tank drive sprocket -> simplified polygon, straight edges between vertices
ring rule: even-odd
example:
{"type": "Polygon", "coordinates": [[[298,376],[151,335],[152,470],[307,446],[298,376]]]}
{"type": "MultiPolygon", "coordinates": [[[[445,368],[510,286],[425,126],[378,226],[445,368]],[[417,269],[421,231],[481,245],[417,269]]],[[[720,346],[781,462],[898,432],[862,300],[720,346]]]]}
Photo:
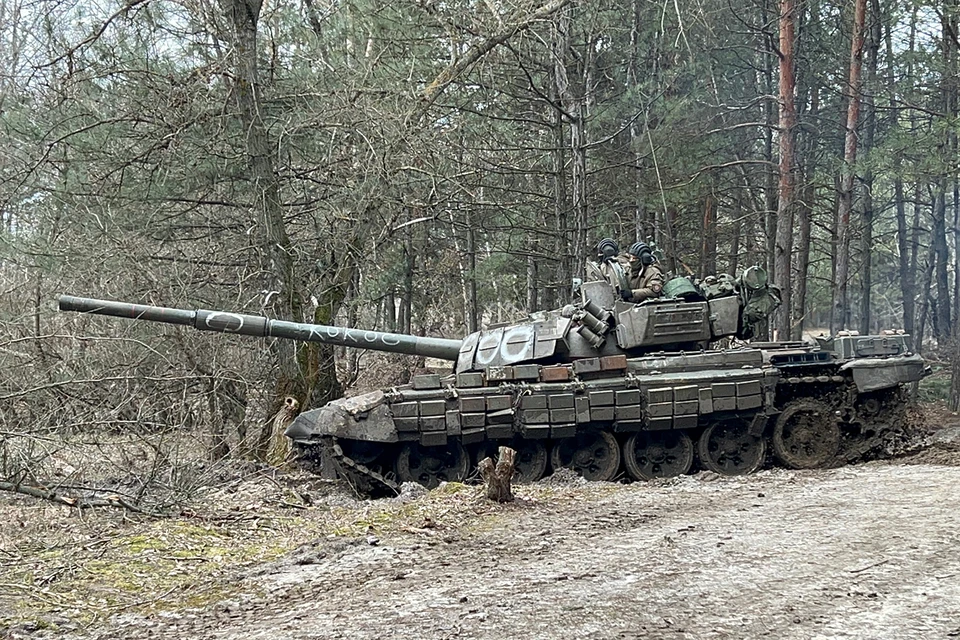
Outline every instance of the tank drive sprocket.
{"type": "Polygon", "coordinates": [[[400,491],[400,484],[383,474],[373,470],[346,454],[343,448],[336,438],[329,436],[320,439],[319,443],[312,444],[308,447],[300,447],[301,466],[308,470],[323,473],[322,465],[329,463],[334,465],[335,475],[352,487],[355,493],[361,496],[381,497],[398,495],[400,491]]]}

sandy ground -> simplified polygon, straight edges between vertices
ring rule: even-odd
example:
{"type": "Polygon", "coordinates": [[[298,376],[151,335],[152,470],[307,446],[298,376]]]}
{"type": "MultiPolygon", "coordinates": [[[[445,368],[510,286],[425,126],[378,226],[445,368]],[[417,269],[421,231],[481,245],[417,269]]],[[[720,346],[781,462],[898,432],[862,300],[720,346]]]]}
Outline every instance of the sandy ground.
{"type": "MultiPolygon", "coordinates": [[[[657,483],[589,484],[569,479],[520,489],[516,503],[444,510],[444,500],[435,501],[436,515],[415,526],[390,527],[370,524],[368,536],[323,535],[278,560],[236,573],[231,597],[200,607],[122,614],[84,630],[58,635],[69,638],[138,638],[299,639],[598,638],[700,639],[717,638],[960,638],[960,446],[946,442],[911,458],[819,471],[766,470],[745,478],[724,478],[705,473],[657,483]]],[[[428,498],[414,496],[395,502],[401,510],[428,498]]],[[[939,437],[956,443],[959,429],[939,437]]]]}

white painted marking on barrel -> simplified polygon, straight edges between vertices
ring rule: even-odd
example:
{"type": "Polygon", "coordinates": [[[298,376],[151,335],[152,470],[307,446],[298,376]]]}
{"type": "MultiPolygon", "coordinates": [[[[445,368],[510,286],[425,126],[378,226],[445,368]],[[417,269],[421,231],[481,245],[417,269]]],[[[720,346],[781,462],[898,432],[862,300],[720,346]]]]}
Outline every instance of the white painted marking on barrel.
{"type": "Polygon", "coordinates": [[[242,315],[226,312],[215,312],[208,315],[205,320],[207,327],[214,329],[214,322],[218,321],[221,316],[236,321],[236,328],[230,328],[226,322],[223,322],[222,330],[225,332],[238,332],[244,327],[244,319],[242,315]]]}

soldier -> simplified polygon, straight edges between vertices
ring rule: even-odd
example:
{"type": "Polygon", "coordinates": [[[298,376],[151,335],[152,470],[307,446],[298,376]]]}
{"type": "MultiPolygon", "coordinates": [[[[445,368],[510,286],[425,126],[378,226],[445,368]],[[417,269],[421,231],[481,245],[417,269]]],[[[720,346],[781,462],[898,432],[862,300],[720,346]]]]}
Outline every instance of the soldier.
{"type": "Polygon", "coordinates": [[[597,244],[597,255],[596,262],[587,264],[587,276],[589,280],[603,279],[614,286],[620,294],[629,297],[629,279],[627,274],[629,265],[619,253],[619,246],[616,241],[610,238],[605,238],[597,244]]]}
{"type": "Polygon", "coordinates": [[[661,296],[663,291],[664,278],[663,273],[656,263],[656,259],[648,245],[642,242],[632,244],[627,254],[630,262],[630,301],[637,303],[661,296]]]}

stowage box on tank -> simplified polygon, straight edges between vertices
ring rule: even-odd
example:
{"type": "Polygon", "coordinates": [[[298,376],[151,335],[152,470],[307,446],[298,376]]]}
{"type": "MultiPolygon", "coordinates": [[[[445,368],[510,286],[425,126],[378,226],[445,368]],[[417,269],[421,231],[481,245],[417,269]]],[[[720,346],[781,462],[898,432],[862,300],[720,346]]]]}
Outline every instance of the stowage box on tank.
{"type": "Polygon", "coordinates": [[[634,304],[622,301],[615,286],[601,279],[583,283],[578,300],[562,309],[536,313],[522,323],[478,331],[461,340],[421,337],[290,322],[219,311],[174,309],[68,296],[60,297],[60,309],[187,325],[203,330],[309,341],[433,357],[454,362],[452,374],[414,376],[411,384],[337,400],[299,414],[287,431],[304,459],[314,458],[374,491],[395,490],[401,482],[414,481],[430,487],[467,478],[479,460],[506,444],[517,451],[518,481],[534,481],[556,468],[570,468],[590,480],[611,480],[622,471],[636,480],[678,476],[698,466],[723,475],[748,474],[764,464],[769,447],[779,463],[791,468],[814,468],[867,456],[896,434],[905,404],[901,388],[925,375],[924,360],[911,352],[909,335],[841,335],[811,343],[743,343],[780,300],[756,266],[739,278],[724,277],[720,286],[698,288],[689,282],[668,282],[663,290],[682,292],[683,298],[665,297],[634,304]]]}

